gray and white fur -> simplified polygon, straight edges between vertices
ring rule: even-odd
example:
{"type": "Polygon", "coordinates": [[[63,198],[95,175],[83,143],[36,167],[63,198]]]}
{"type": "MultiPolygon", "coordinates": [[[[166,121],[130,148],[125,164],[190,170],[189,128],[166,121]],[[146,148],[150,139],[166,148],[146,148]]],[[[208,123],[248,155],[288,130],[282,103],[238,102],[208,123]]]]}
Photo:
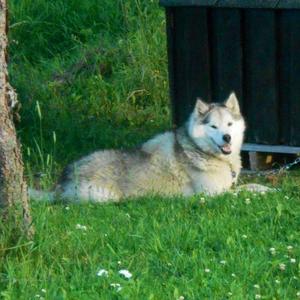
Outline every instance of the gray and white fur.
{"type": "Polygon", "coordinates": [[[189,196],[200,193],[212,195],[222,193],[229,190],[237,180],[241,169],[241,159],[240,154],[245,128],[245,123],[241,113],[236,96],[233,92],[223,104],[216,103],[208,104],[201,99],[197,100],[194,110],[185,124],[181,127],[173,131],[169,131],[158,135],[149,140],[133,151],[113,150],[101,150],[93,153],[69,165],[65,170],[61,179],[54,192],[46,194],[33,191],[33,197],[39,197],[58,198],[71,201],[89,201],[96,202],[119,201],[128,198],[151,194],[156,194],[165,196],[180,195],[189,196]]]}

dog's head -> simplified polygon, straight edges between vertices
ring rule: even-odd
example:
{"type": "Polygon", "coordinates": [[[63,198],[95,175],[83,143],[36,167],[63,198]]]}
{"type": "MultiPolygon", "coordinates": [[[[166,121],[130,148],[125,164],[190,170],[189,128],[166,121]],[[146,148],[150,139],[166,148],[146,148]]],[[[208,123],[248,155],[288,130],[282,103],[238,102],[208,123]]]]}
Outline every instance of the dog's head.
{"type": "Polygon", "coordinates": [[[245,122],[240,112],[240,108],[235,93],[231,93],[227,100],[223,103],[213,103],[209,104],[200,99],[197,100],[194,110],[188,122],[188,132],[190,136],[198,146],[204,150],[214,154],[229,155],[232,153],[239,153],[242,145],[245,128],[245,122]]]}

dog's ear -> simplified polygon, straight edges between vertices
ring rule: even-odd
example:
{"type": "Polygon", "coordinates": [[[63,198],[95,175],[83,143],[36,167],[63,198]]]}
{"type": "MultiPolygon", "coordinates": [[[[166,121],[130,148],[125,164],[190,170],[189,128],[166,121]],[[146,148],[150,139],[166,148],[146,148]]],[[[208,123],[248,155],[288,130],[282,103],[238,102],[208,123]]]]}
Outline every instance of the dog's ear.
{"type": "Polygon", "coordinates": [[[207,113],[210,107],[209,104],[208,104],[201,99],[199,98],[197,98],[195,106],[195,112],[199,114],[199,115],[203,115],[207,113]]]}
{"type": "Polygon", "coordinates": [[[233,91],[229,96],[227,100],[224,103],[224,104],[229,110],[235,114],[240,114],[240,109],[238,100],[235,93],[233,91]]]}

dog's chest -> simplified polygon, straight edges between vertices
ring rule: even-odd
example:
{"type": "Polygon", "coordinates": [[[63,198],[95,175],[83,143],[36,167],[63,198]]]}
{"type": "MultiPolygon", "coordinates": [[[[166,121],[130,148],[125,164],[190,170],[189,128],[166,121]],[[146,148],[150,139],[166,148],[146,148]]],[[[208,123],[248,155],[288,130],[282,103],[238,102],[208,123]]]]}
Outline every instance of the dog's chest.
{"type": "Polygon", "coordinates": [[[230,165],[224,164],[218,168],[214,168],[203,171],[199,170],[191,170],[190,173],[191,183],[194,193],[200,193],[202,192],[210,194],[218,194],[230,189],[233,183],[235,178],[230,165]]]}

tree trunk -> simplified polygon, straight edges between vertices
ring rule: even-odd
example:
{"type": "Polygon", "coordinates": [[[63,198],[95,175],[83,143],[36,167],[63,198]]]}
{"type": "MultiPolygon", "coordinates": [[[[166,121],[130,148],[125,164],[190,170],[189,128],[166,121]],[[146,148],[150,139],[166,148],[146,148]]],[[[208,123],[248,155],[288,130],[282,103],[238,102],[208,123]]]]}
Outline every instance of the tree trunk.
{"type": "Polygon", "coordinates": [[[3,218],[7,218],[7,221],[12,221],[15,228],[21,226],[21,228],[26,230],[29,235],[33,235],[33,228],[31,225],[31,220],[28,202],[27,187],[23,174],[23,166],[22,157],[19,144],[16,136],[16,132],[13,120],[13,109],[17,102],[16,94],[9,84],[7,73],[7,62],[6,58],[7,40],[7,5],[6,0],[0,0],[0,207],[3,213],[3,218]]]}

